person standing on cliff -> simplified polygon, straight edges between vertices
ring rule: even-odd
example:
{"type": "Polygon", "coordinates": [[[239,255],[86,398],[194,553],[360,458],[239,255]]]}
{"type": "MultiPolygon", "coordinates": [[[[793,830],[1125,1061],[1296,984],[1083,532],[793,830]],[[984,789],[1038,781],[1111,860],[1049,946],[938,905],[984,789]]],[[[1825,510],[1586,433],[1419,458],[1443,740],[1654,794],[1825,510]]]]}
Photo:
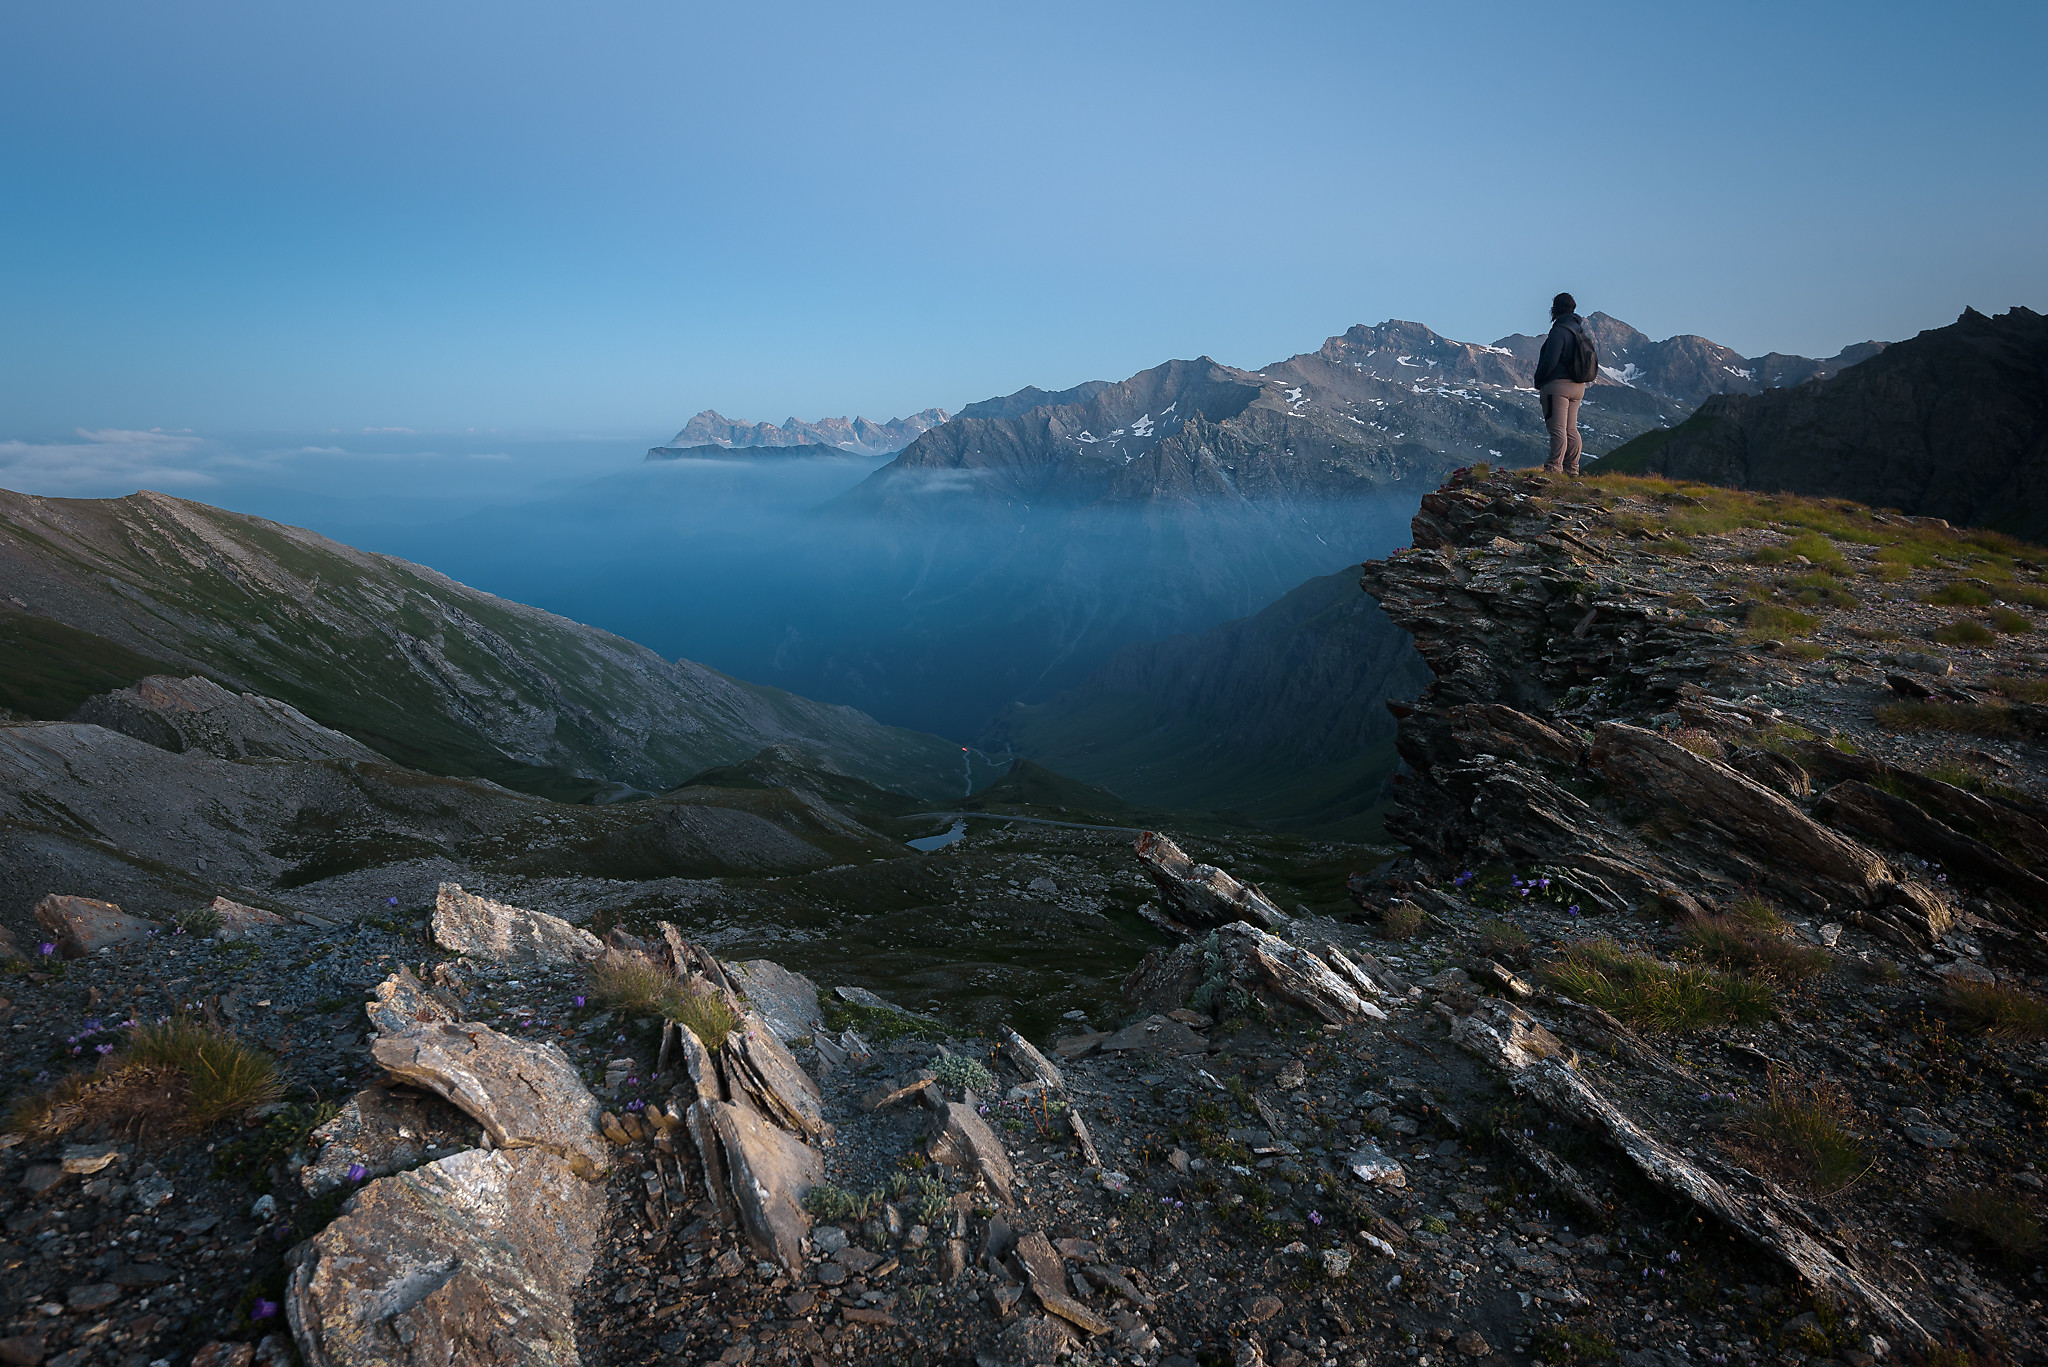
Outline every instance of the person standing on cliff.
{"type": "Polygon", "coordinates": [[[1533,383],[1538,392],[1549,436],[1549,456],[1543,470],[1576,478],[1580,473],[1582,442],[1577,422],[1579,409],[1588,384],[1598,375],[1598,354],[1576,309],[1576,301],[1570,293],[1559,293],[1551,306],[1552,326],[1540,352],[1533,383]]]}

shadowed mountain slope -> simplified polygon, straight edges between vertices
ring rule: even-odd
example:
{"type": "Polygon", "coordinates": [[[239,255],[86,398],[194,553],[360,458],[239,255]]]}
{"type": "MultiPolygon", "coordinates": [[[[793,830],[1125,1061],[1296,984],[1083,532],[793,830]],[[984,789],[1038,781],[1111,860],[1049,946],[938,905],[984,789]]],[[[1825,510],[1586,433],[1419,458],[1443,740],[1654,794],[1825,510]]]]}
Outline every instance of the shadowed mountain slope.
{"type": "Polygon", "coordinates": [[[2048,318],[2021,306],[1992,318],[1968,308],[1952,326],[1927,331],[1839,374],[1794,389],[1710,398],[1691,419],[1671,431],[1645,434],[1609,457],[1602,468],[1623,472],[1660,474],[1744,488],[1841,497],[2041,540],[2048,539],[2048,318]]]}
{"type": "Polygon", "coordinates": [[[1120,649],[1079,687],[1042,705],[1012,707],[983,734],[984,747],[1007,747],[1082,781],[1102,784],[1126,800],[1153,806],[1232,811],[1287,830],[1367,834],[1396,759],[1391,744],[1395,729],[1383,700],[1416,696],[1431,677],[1403,633],[1359,590],[1356,568],[1311,580],[1254,616],[1195,633],[1120,649]]]}
{"type": "Polygon", "coordinates": [[[629,640],[471,589],[424,567],[351,548],[306,531],[149,492],[115,500],[55,500],[0,491],[0,632],[32,647],[7,653],[0,675],[11,708],[48,719],[66,715],[90,693],[160,673],[202,674],[229,688],[274,698],[402,763],[434,773],[478,775],[532,791],[575,797],[622,787],[660,789],[779,741],[798,741],[872,782],[938,796],[962,791],[958,751],[937,738],[883,726],[860,712],[745,683],[686,660],[671,662],[629,640]]]}

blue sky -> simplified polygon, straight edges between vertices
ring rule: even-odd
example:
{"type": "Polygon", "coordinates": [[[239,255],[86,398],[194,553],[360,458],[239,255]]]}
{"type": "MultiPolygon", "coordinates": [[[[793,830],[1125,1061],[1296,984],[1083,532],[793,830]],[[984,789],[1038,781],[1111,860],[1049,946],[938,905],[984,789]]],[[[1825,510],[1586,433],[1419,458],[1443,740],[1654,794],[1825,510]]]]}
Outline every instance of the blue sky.
{"type": "Polygon", "coordinates": [[[232,451],[359,452],[366,429],[411,428],[478,471],[515,444],[634,453],[704,406],[753,420],[859,412],[878,418],[1036,385],[1061,386],[1196,353],[1254,365],[1309,348],[1354,322],[1409,317],[1466,340],[1537,328],[1556,288],[1660,335],[1696,331],[1744,351],[1820,352],[1949,323],[1961,307],[2047,306],[2048,8],[2037,4],[1505,5],[853,5],[24,3],[0,5],[0,484],[106,494],[232,451]]]}

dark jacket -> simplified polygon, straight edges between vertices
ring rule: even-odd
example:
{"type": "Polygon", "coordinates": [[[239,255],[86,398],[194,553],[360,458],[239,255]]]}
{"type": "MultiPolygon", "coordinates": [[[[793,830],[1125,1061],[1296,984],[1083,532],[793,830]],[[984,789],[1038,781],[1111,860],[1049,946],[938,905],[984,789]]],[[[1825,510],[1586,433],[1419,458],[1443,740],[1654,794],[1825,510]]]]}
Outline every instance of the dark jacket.
{"type": "Polygon", "coordinates": [[[1539,391],[1552,380],[1569,380],[1573,378],[1570,373],[1574,335],[1585,336],[1583,320],[1575,313],[1560,318],[1555,321],[1541,349],[1532,386],[1539,391]]]}

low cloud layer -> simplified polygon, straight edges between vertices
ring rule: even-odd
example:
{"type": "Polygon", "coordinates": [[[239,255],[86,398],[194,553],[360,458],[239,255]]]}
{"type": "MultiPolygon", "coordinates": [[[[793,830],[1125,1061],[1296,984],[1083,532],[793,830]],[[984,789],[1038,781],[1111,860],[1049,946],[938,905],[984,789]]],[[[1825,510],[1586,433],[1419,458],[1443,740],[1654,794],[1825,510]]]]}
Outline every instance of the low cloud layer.
{"type": "Polygon", "coordinates": [[[196,491],[220,482],[210,470],[225,454],[207,439],[189,431],[98,429],[77,429],[75,439],[50,442],[0,441],[0,485],[17,491],[52,496],[97,497],[126,494],[141,488],[196,491]]]}

